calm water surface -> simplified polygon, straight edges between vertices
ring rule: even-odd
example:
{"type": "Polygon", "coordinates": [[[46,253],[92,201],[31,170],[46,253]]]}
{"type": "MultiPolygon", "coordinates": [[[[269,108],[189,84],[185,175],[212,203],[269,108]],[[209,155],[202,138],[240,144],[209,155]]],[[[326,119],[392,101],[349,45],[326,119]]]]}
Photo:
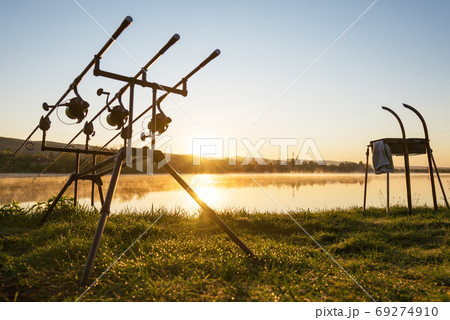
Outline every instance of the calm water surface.
{"type": "MultiPolygon", "coordinates": [[[[334,208],[346,208],[354,206],[362,207],[364,179],[364,174],[223,174],[204,174],[200,175],[182,175],[185,179],[207,204],[215,209],[244,208],[249,211],[276,211],[302,209],[308,209],[313,211],[334,208]]],[[[126,209],[148,210],[152,207],[181,208],[191,211],[199,209],[197,205],[183,189],[168,175],[147,176],[143,175],[121,175],[111,209],[115,212],[126,209]]],[[[32,182],[33,177],[0,175],[0,203],[8,203],[14,199],[24,206],[40,201],[45,201],[53,194],[57,194],[66,181],[67,176],[44,176],[32,182]]],[[[412,199],[414,205],[432,205],[430,181],[428,174],[412,174],[412,199]]],[[[386,175],[377,176],[370,174],[368,182],[368,206],[384,207],[386,202],[386,175]]],[[[390,205],[406,205],[406,192],[404,174],[391,174],[390,179],[390,205]]],[[[81,203],[90,204],[90,182],[80,182],[79,198],[81,203]]],[[[442,174],[441,176],[447,195],[450,195],[450,174],[442,174]]],[[[443,205],[443,198],[435,178],[439,204],[443,205]]],[[[104,191],[105,195],[109,180],[108,176],[104,180],[104,191]]],[[[100,207],[97,190],[96,192],[96,207],[100,207]]],[[[66,194],[73,195],[73,188],[69,188],[66,194]]]]}

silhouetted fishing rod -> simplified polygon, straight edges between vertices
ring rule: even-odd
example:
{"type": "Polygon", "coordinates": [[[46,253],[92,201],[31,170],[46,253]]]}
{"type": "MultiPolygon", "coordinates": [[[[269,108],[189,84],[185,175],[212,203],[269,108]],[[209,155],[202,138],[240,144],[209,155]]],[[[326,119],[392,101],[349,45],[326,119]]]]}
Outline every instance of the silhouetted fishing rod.
{"type": "MultiPolygon", "coordinates": [[[[74,80],[69,86],[65,93],[61,97],[56,103],[55,105],[59,105],[63,101],[64,101],[68,94],[78,86],[82,79],[87,73],[94,65],[97,58],[102,56],[119,36],[133,21],[131,17],[127,16],[122,22],[118,28],[105,44],[89,63],[85,68],[74,80]]],[[[0,172],[4,172],[21,152],[23,148],[28,142],[34,134],[39,128],[39,124],[29,135],[14,153],[12,154],[10,159],[1,167],[0,172]]],[[[48,118],[52,114],[56,108],[51,108],[48,112],[43,118],[48,118]]]]}
{"type": "MultiPolygon", "coordinates": [[[[145,66],[141,68],[139,72],[134,76],[134,79],[137,79],[145,74],[151,65],[152,65],[173,45],[181,38],[178,34],[174,34],[171,38],[145,66]]],[[[108,101],[106,105],[88,122],[87,121],[86,125],[92,124],[104,111],[108,109],[109,105],[111,105],[115,100],[120,98],[129,88],[131,84],[127,83],[115,94],[112,100],[108,101]]],[[[33,181],[38,178],[41,174],[45,173],[59,158],[63,154],[60,151],[51,162],[33,179],[33,181]]],[[[64,149],[68,148],[84,131],[82,128],[64,147],[64,149]]]]}
{"type": "MultiPolygon", "coordinates": [[[[219,49],[217,49],[212,53],[202,62],[194,69],[187,75],[183,78],[176,84],[171,88],[175,89],[187,82],[187,80],[214,59],[221,53],[219,49]]],[[[153,103],[132,121],[133,124],[142,117],[154,107],[153,103]]],[[[96,151],[100,151],[105,148],[120,135],[120,131],[104,145],[96,151]]],[[[157,100],[156,107],[159,109],[160,104],[171,92],[167,92],[161,96],[157,100]]],[[[89,158],[88,162],[82,165],[82,169],[91,161],[89,158]]]]}

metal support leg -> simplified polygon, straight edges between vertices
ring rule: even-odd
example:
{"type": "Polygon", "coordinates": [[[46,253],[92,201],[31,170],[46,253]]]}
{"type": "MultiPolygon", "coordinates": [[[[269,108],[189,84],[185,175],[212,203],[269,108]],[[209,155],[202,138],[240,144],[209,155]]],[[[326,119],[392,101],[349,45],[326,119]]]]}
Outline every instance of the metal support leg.
{"type": "Polygon", "coordinates": [[[363,212],[364,211],[366,210],[366,203],[367,189],[368,171],[369,152],[369,147],[368,145],[366,152],[366,157],[365,174],[364,191],[363,212]]]}
{"type": "MultiPolygon", "coordinates": [[[[423,127],[424,133],[424,137],[426,141],[427,145],[427,150],[428,164],[431,182],[433,201],[434,210],[436,211],[437,209],[437,203],[433,172],[432,163],[432,151],[430,146],[430,142],[428,130],[425,120],[418,110],[411,106],[407,104],[403,103],[403,106],[408,109],[412,111],[417,115],[421,122],[423,127]]],[[[447,206],[448,208],[448,204],[447,202],[447,206]]]]}
{"type": "MultiPolygon", "coordinates": [[[[93,178],[91,186],[91,206],[94,206],[94,198],[95,192],[94,194],[95,188],[95,182],[93,178]]],[[[95,167],[96,163],[96,156],[94,153],[93,157],[93,161],[92,165],[95,167]]],[[[92,172],[93,176],[95,176],[95,169],[93,169],[92,172]]]]}
{"type": "MultiPolygon", "coordinates": [[[[210,218],[212,218],[227,235],[249,256],[254,259],[256,259],[256,257],[252,251],[247,247],[229,227],[218,217],[214,210],[210,208],[207,204],[203,202],[195,192],[182,178],[169,163],[166,162],[163,167],[189,194],[200,206],[210,218]]],[[[154,158],[157,164],[162,162],[160,161],[165,161],[165,158],[162,152],[157,149],[154,154],[154,158]]]]}
{"type": "Polygon", "coordinates": [[[387,188],[387,192],[386,207],[386,212],[388,216],[389,214],[389,209],[390,205],[389,201],[390,197],[389,186],[389,172],[386,173],[387,188]]]}
{"type": "Polygon", "coordinates": [[[101,204],[103,207],[104,203],[104,198],[103,194],[102,187],[101,185],[98,185],[99,196],[100,198],[101,204]]]}
{"type": "Polygon", "coordinates": [[[67,189],[72,183],[75,179],[76,182],[75,174],[71,175],[66,183],[60,191],[58,195],[57,195],[52,203],[40,220],[40,222],[41,224],[45,222],[48,216],[53,210],[56,206],[60,199],[63,195],[67,189]]]}
{"type": "Polygon", "coordinates": [[[449,208],[449,204],[445,193],[445,190],[442,183],[438,170],[434,157],[431,151],[431,156],[432,160],[436,173],[440,186],[443,196],[445,203],[447,207],[448,208],[449,208]]]}
{"type": "MultiPolygon", "coordinates": [[[[74,206],[78,205],[77,204],[78,192],[78,179],[75,179],[74,188],[74,206]]],[[[76,158],[75,173],[78,177],[79,171],[80,154],[76,152],[76,158]]]]}
{"type": "Polygon", "coordinates": [[[90,276],[100,243],[102,235],[108,216],[109,216],[112,199],[114,195],[118,180],[121,170],[124,159],[125,153],[125,149],[121,149],[116,156],[112,175],[108,190],[106,195],[105,200],[100,212],[100,218],[98,224],[90,250],[88,256],[84,270],[81,279],[81,285],[86,285],[90,276]]]}
{"type": "Polygon", "coordinates": [[[151,151],[154,152],[155,152],[156,135],[157,125],[156,113],[157,103],[157,92],[154,88],[152,94],[152,106],[153,104],[152,113],[152,117],[153,123],[151,135],[151,151]]]}
{"type": "Polygon", "coordinates": [[[437,201],[435,185],[434,181],[434,177],[432,161],[432,152],[429,143],[429,141],[427,141],[427,149],[426,147],[428,164],[430,179],[432,193],[433,201],[434,212],[435,211],[437,210],[437,201]]]}
{"type": "Polygon", "coordinates": [[[404,142],[404,153],[405,173],[406,184],[407,194],[407,198],[408,210],[409,214],[412,214],[412,208],[411,191],[410,172],[409,162],[409,158],[407,144],[406,139],[404,142]]]}

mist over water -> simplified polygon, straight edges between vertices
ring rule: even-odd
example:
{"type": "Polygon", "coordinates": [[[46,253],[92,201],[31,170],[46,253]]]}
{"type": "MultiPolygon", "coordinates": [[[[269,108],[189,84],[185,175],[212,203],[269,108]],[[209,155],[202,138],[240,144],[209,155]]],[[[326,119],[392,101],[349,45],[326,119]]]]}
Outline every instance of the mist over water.
{"type": "MultiPolygon", "coordinates": [[[[243,208],[249,211],[275,211],[304,209],[313,211],[336,208],[361,207],[363,200],[364,174],[202,174],[200,175],[182,175],[205,202],[214,209],[243,208]]],[[[199,207],[170,175],[121,175],[112,204],[112,213],[126,209],[149,210],[153,207],[180,208],[195,213],[199,207]]],[[[46,176],[33,181],[33,176],[0,175],[0,204],[8,203],[14,200],[25,206],[33,204],[37,201],[45,201],[58,193],[66,181],[67,176],[46,176]]],[[[431,206],[432,202],[430,180],[428,174],[412,174],[412,200],[414,206],[426,205],[431,206]]],[[[367,206],[384,207],[386,202],[386,176],[370,174],[368,180],[368,189],[367,206]]],[[[400,173],[390,175],[390,205],[406,205],[406,189],[404,175],[400,173]]],[[[79,183],[79,198],[81,204],[90,205],[91,183],[83,181],[79,183]]],[[[441,176],[447,195],[450,195],[450,174],[442,174],[441,176]]],[[[443,205],[443,200],[437,180],[435,181],[439,204],[443,205]]],[[[100,204],[97,188],[95,188],[95,205],[99,210],[100,204]]],[[[109,177],[105,177],[103,191],[105,195],[109,182],[109,177]]],[[[73,185],[67,190],[66,195],[73,196],[73,185]]]]}

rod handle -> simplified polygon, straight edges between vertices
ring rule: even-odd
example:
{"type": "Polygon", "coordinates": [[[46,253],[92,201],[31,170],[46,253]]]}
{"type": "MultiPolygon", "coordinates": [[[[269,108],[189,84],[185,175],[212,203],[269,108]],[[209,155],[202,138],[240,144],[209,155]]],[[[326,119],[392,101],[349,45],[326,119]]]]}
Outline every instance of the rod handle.
{"type": "Polygon", "coordinates": [[[216,49],[198,66],[198,68],[202,68],[211,61],[221,54],[221,51],[218,49],[216,49]]]}
{"type": "Polygon", "coordinates": [[[112,39],[116,40],[121,33],[131,24],[133,20],[131,16],[127,16],[122,22],[121,24],[111,37],[112,39]]]}
{"type": "Polygon", "coordinates": [[[174,34],[168,42],[160,49],[161,54],[165,52],[166,51],[180,39],[180,35],[178,34],[174,34]]]}

